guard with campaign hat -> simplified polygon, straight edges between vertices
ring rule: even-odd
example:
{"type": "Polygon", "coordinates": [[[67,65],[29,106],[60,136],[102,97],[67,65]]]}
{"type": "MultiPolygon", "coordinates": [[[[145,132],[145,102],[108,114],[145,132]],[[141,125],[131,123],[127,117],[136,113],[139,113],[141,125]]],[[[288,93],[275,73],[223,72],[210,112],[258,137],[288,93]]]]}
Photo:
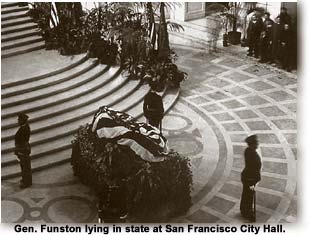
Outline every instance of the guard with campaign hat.
{"type": "Polygon", "coordinates": [[[29,117],[24,113],[20,113],[18,116],[18,122],[19,128],[15,135],[15,155],[16,155],[21,167],[22,180],[21,181],[20,188],[26,188],[31,186],[32,184],[31,160],[30,158],[31,148],[29,143],[30,135],[30,128],[28,123],[28,119],[29,117]]]}
{"type": "Polygon", "coordinates": [[[244,140],[249,145],[246,149],[244,154],[245,160],[245,167],[241,174],[241,180],[243,185],[243,189],[241,199],[240,208],[242,216],[248,219],[252,222],[256,221],[255,220],[255,187],[257,183],[261,180],[260,172],[261,168],[261,160],[256,150],[258,146],[258,140],[256,135],[251,135],[244,140]]]}

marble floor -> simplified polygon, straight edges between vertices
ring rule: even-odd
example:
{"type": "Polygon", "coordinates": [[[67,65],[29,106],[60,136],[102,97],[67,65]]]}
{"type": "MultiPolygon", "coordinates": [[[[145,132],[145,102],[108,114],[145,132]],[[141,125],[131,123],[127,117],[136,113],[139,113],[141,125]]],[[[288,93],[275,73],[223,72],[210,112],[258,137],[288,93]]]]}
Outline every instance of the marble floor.
{"type": "MultiPolygon", "coordinates": [[[[183,123],[187,120],[187,126],[192,122],[191,132],[192,144],[185,140],[183,144],[175,143],[181,153],[181,145],[184,153],[192,149],[188,154],[192,159],[192,167],[194,174],[194,183],[193,200],[194,204],[187,215],[173,220],[175,222],[210,222],[246,222],[239,214],[239,205],[242,188],[240,180],[240,174],[244,166],[243,153],[246,146],[244,142],[245,137],[252,134],[257,134],[260,142],[259,152],[263,162],[262,173],[262,179],[257,188],[257,222],[295,222],[297,217],[297,124],[296,119],[297,97],[297,79],[296,75],[278,70],[268,66],[259,64],[252,60],[246,60],[222,53],[214,54],[208,54],[204,51],[185,47],[178,48],[179,67],[189,74],[188,80],[183,84],[181,97],[170,115],[182,115],[183,123]]],[[[167,117],[165,126],[169,126],[167,117]]]]}
{"type": "MultiPolygon", "coordinates": [[[[177,63],[180,69],[188,72],[188,79],[182,84],[180,97],[177,103],[165,117],[163,123],[163,130],[169,141],[170,147],[191,159],[194,185],[192,196],[193,205],[185,216],[172,218],[170,222],[196,223],[239,223],[247,221],[240,216],[239,209],[241,190],[240,173],[244,165],[243,158],[243,152],[246,146],[244,140],[247,135],[257,134],[260,142],[259,151],[263,161],[262,179],[257,188],[257,222],[295,222],[297,218],[297,120],[296,116],[297,100],[297,78],[295,74],[285,72],[263,65],[258,64],[254,61],[224,53],[208,53],[201,49],[192,48],[187,46],[177,46],[175,49],[179,57],[177,63]]],[[[53,222],[80,223],[97,221],[96,199],[90,189],[82,185],[73,175],[70,165],[67,164],[33,174],[33,187],[21,191],[18,186],[19,179],[13,179],[2,182],[2,222],[29,222],[34,223],[53,222]]]]}

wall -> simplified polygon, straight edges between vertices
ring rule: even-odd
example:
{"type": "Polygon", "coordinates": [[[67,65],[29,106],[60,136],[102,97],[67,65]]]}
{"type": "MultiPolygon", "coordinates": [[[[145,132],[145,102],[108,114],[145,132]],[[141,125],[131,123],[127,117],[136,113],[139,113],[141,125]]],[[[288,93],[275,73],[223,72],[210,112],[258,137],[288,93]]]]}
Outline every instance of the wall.
{"type": "Polygon", "coordinates": [[[279,2],[266,2],[268,3],[262,2],[264,3],[258,3],[257,6],[266,9],[266,11],[270,13],[270,18],[274,20],[279,14],[280,13],[281,3],[279,2]]]}

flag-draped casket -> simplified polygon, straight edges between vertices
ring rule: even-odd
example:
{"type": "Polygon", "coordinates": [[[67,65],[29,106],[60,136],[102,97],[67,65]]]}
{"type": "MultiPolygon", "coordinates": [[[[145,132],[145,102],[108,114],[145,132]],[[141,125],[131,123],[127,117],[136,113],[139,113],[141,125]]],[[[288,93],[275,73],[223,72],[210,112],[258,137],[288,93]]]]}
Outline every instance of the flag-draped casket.
{"type": "MultiPolygon", "coordinates": [[[[191,198],[192,176],[189,159],[181,156],[176,152],[168,150],[168,143],[166,138],[162,135],[158,129],[146,123],[135,122],[133,117],[123,112],[117,111],[103,105],[95,114],[91,123],[80,127],[72,143],[72,156],[71,161],[74,173],[84,183],[92,187],[97,194],[100,208],[110,209],[120,213],[124,211],[136,218],[135,222],[166,222],[168,217],[183,213],[187,211],[191,205],[191,198]]],[[[109,222],[117,222],[117,220],[109,220],[109,222]]]]}
{"type": "Polygon", "coordinates": [[[94,116],[92,123],[92,132],[95,132],[99,138],[106,138],[113,142],[117,142],[117,144],[129,146],[133,151],[143,159],[150,162],[158,162],[164,160],[168,153],[168,142],[166,138],[160,133],[159,129],[150,125],[146,123],[135,122],[133,117],[123,112],[112,110],[105,105],[98,110],[94,116]]]}

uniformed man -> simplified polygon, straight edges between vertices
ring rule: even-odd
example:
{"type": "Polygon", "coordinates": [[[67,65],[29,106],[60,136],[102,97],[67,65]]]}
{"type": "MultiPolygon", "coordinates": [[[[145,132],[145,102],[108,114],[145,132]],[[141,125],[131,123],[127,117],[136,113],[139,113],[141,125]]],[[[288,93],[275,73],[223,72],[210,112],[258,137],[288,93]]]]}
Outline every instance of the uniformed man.
{"type": "Polygon", "coordinates": [[[256,150],[258,146],[258,141],[256,135],[252,135],[248,137],[245,140],[248,145],[246,149],[244,154],[245,162],[245,167],[241,174],[241,180],[243,185],[243,189],[241,198],[240,209],[242,216],[250,220],[251,221],[255,221],[255,215],[253,209],[254,198],[255,188],[256,184],[260,181],[261,177],[260,173],[261,167],[261,160],[256,150]]]}
{"type": "Polygon", "coordinates": [[[28,122],[28,117],[25,113],[20,113],[18,116],[18,120],[19,128],[15,135],[15,155],[16,155],[21,167],[22,180],[20,182],[20,188],[26,188],[31,186],[32,184],[31,160],[30,158],[31,148],[29,143],[30,135],[30,128],[28,122]]]}
{"type": "Polygon", "coordinates": [[[145,97],[143,107],[144,115],[146,118],[148,123],[153,126],[159,128],[159,126],[162,120],[164,113],[164,108],[162,98],[160,94],[157,93],[162,91],[158,84],[151,84],[151,89],[145,97]]]}

